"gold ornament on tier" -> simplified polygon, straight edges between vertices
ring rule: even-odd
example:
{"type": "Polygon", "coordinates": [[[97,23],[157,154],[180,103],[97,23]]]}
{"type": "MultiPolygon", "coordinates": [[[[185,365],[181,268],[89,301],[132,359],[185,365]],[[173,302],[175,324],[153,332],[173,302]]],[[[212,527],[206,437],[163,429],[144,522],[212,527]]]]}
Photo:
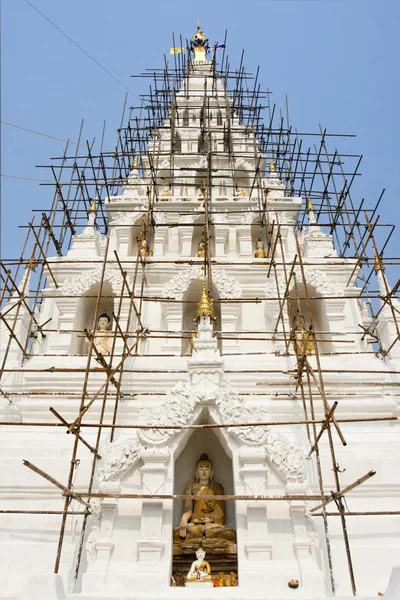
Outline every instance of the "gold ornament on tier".
{"type": "Polygon", "coordinates": [[[275,172],[276,170],[276,164],[272,158],[269,165],[269,171],[271,172],[275,172]]]}
{"type": "Polygon", "coordinates": [[[309,196],[306,201],[306,211],[308,212],[314,210],[313,204],[312,204],[309,196]]]}
{"type": "Polygon", "coordinates": [[[197,307],[196,319],[194,320],[198,321],[201,317],[206,316],[210,317],[210,319],[215,320],[213,308],[213,302],[211,298],[209,293],[206,289],[205,278],[203,274],[200,278],[202,281],[202,292],[200,300],[197,307]]]}
{"type": "Polygon", "coordinates": [[[374,269],[376,272],[379,271],[383,271],[384,269],[384,265],[383,265],[381,260],[377,253],[375,251],[374,265],[374,269]]]}
{"type": "MultiPolygon", "coordinates": [[[[192,552],[199,548],[205,549],[209,553],[220,552],[236,553],[236,535],[235,530],[225,525],[225,502],[221,500],[215,500],[208,498],[201,500],[191,500],[190,498],[185,500],[184,509],[179,526],[174,529],[174,554],[178,555],[192,552]]],[[[185,495],[192,496],[225,496],[224,487],[219,483],[213,481],[213,464],[206,454],[202,454],[200,458],[196,463],[195,476],[195,481],[186,485],[185,495]]]]}
{"type": "Polygon", "coordinates": [[[261,238],[258,238],[255,249],[254,256],[257,258],[268,258],[268,250],[264,250],[263,242],[262,242],[261,238]]]}
{"type": "MultiPolygon", "coordinates": [[[[113,334],[109,329],[111,320],[107,313],[105,312],[98,317],[97,323],[97,327],[93,335],[93,344],[97,350],[99,352],[104,355],[109,355],[111,351],[112,338],[113,334]]],[[[86,341],[89,343],[89,340],[86,341]]]]}
{"type": "Polygon", "coordinates": [[[200,583],[208,581],[212,581],[210,564],[204,560],[206,553],[201,547],[196,550],[196,560],[192,564],[188,574],[186,577],[186,582],[196,582],[200,583]]]}

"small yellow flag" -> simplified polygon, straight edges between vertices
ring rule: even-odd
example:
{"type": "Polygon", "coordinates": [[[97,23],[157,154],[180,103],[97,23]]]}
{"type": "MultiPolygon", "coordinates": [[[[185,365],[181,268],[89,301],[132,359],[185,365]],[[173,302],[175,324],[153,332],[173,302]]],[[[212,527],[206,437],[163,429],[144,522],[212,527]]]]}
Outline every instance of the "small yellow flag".
{"type": "Polygon", "coordinates": [[[172,47],[170,48],[170,52],[171,56],[173,54],[180,53],[184,51],[184,48],[182,47],[172,47]]]}

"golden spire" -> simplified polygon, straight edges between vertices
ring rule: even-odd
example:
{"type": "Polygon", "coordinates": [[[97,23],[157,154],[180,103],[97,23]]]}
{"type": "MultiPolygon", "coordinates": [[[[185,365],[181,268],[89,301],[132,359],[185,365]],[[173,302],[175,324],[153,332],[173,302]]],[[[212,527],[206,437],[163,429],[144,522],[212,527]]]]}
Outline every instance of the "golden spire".
{"type": "Polygon", "coordinates": [[[276,164],[272,158],[269,165],[269,169],[270,173],[272,171],[276,171],[276,164]]]}
{"type": "Polygon", "coordinates": [[[135,157],[132,163],[132,169],[136,169],[139,168],[139,163],[137,155],[135,155],[135,157]]]}
{"type": "Polygon", "coordinates": [[[204,274],[198,278],[202,280],[202,292],[200,300],[197,307],[196,319],[194,320],[198,321],[202,316],[207,316],[211,318],[209,319],[215,320],[212,301],[210,298],[209,294],[206,289],[205,279],[204,274]]]}
{"type": "Polygon", "coordinates": [[[97,208],[97,200],[96,196],[95,196],[90,206],[90,212],[96,212],[97,208]]]}
{"type": "Polygon", "coordinates": [[[309,196],[308,195],[306,202],[306,211],[308,212],[312,210],[314,210],[313,204],[312,204],[309,196]]]}

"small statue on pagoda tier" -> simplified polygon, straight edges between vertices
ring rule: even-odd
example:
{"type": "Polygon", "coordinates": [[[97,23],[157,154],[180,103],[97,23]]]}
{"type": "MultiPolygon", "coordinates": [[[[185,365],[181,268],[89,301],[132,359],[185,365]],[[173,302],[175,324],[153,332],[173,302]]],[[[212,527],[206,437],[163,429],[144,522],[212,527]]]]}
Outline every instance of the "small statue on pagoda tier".
{"type": "Polygon", "coordinates": [[[205,238],[202,238],[199,243],[198,247],[198,251],[197,251],[195,256],[198,258],[204,258],[206,254],[206,243],[204,239],[205,238]]]}
{"type": "Polygon", "coordinates": [[[304,352],[308,356],[314,353],[315,349],[315,343],[314,334],[311,326],[307,330],[304,325],[305,321],[304,317],[298,309],[296,313],[293,320],[293,327],[291,337],[292,342],[295,348],[297,356],[302,356],[304,352]]]}
{"type": "Polygon", "coordinates": [[[247,197],[248,194],[247,193],[245,189],[237,186],[236,187],[235,193],[236,197],[247,197]]]}
{"type": "Polygon", "coordinates": [[[151,257],[152,255],[153,257],[153,253],[152,251],[148,249],[148,244],[146,240],[141,240],[140,245],[140,256],[144,258],[147,256],[151,257]]]}
{"type": "Polygon", "coordinates": [[[264,250],[263,242],[262,242],[261,238],[258,238],[256,245],[254,254],[255,258],[268,258],[268,250],[264,250]]]}
{"type": "Polygon", "coordinates": [[[97,327],[93,335],[93,344],[97,351],[104,355],[109,355],[111,351],[112,340],[113,332],[109,331],[111,320],[107,313],[105,312],[98,317],[97,323],[97,327]]]}

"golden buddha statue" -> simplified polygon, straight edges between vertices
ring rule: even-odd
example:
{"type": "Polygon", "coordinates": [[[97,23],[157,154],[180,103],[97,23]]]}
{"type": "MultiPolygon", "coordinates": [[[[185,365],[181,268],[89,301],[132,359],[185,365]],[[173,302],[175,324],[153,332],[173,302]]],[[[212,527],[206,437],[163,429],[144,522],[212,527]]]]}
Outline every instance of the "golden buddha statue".
{"type": "Polygon", "coordinates": [[[172,193],[171,188],[169,187],[163,191],[161,195],[161,197],[171,197],[172,193]]]}
{"type": "Polygon", "coordinates": [[[148,244],[146,240],[141,240],[140,245],[140,256],[144,258],[147,256],[151,257],[152,255],[153,257],[153,253],[152,251],[148,249],[148,244]]]}
{"type": "MultiPolygon", "coordinates": [[[[215,548],[224,549],[236,542],[236,532],[229,527],[225,526],[225,501],[218,499],[206,498],[202,500],[192,500],[188,497],[184,504],[184,509],[179,526],[174,529],[174,543],[179,554],[179,549],[189,549],[201,546],[211,551],[215,548]]],[[[185,495],[192,496],[223,496],[225,493],[222,484],[212,481],[213,471],[212,463],[206,454],[202,454],[200,458],[196,463],[195,481],[186,485],[185,495]]]]}
{"type": "Polygon", "coordinates": [[[198,258],[204,258],[206,254],[206,243],[204,239],[205,238],[202,238],[199,243],[198,247],[198,251],[197,251],[195,256],[198,258]]]}
{"type": "Polygon", "coordinates": [[[254,256],[257,258],[267,258],[268,256],[268,250],[264,250],[263,242],[262,242],[261,238],[258,238],[255,249],[254,256]]]}
{"type": "Polygon", "coordinates": [[[304,327],[305,320],[303,316],[298,309],[296,313],[293,320],[293,327],[291,337],[292,342],[294,346],[297,356],[302,356],[305,350],[305,355],[310,355],[314,353],[315,347],[315,343],[314,336],[311,326],[309,330],[304,327]]]}
{"type": "MultiPolygon", "coordinates": [[[[107,313],[105,312],[98,317],[97,323],[97,327],[93,335],[93,344],[97,351],[104,355],[109,355],[111,351],[113,333],[109,329],[111,320],[107,313]]],[[[89,340],[86,341],[89,343],[89,340]]]]}
{"type": "Polygon", "coordinates": [[[235,193],[236,197],[247,197],[248,194],[247,193],[245,189],[237,186],[236,187],[235,193]]]}
{"type": "Polygon", "coordinates": [[[210,564],[205,560],[205,552],[200,546],[196,552],[196,560],[192,564],[188,574],[186,577],[186,582],[196,582],[200,583],[208,581],[212,581],[210,564]]]}

